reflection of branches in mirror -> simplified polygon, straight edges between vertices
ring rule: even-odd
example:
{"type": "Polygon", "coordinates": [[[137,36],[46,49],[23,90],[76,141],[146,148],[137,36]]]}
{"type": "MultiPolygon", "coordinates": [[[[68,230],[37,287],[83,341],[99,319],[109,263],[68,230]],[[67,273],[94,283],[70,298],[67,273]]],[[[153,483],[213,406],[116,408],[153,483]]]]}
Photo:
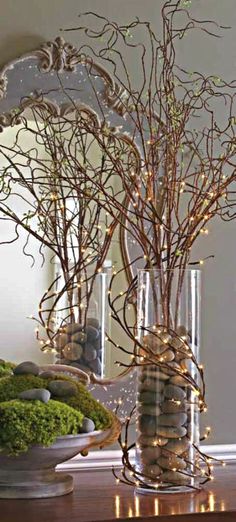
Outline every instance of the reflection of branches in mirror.
{"type": "MultiPolygon", "coordinates": [[[[192,32],[199,29],[204,35],[219,38],[222,27],[214,22],[196,20],[187,9],[189,2],[182,0],[166,0],[161,8],[162,35],[161,40],[153,31],[150,23],[137,19],[129,24],[120,26],[104,17],[93,13],[85,13],[91,24],[69,29],[79,31],[80,39],[87,38],[87,43],[80,47],[79,52],[90,65],[95,59],[112,72],[117,84],[111,87],[110,104],[115,103],[130,125],[132,138],[138,147],[141,159],[138,174],[131,169],[124,172],[122,167],[118,173],[120,185],[125,193],[132,187],[127,206],[106,194],[110,212],[113,206],[119,211],[126,234],[122,234],[123,269],[112,275],[110,301],[113,317],[133,342],[134,349],[118,345],[119,350],[129,356],[128,363],[120,363],[132,369],[134,366],[153,365],[165,372],[172,364],[155,355],[137,339],[136,317],[131,325],[130,306],[136,302],[137,284],[136,271],[137,265],[149,269],[162,269],[163,314],[167,331],[173,326],[169,302],[172,284],[171,270],[178,269],[178,290],[176,296],[176,306],[177,310],[186,267],[190,265],[202,265],[204,261],[191,259],[192,248],[199,237],[208,235],[207,223],[217,216],[226,221],[234,219],[236,206],[235,189],[236,174],[235,155],[236,146],[235,131],[235,81],[228,82],[214,75],[207,76],[197,71],[187,71],[176,63],[176,52],[183,42],[185,46],[192,32]],[[129,278],[129,287],[112,298],[112,287],[124,268],[129,278]],[[220,122],[217,115],[223,105],[224,111],[220,122]]],[[[196,393],[199,411],[206,410],[203,370],[195,360],[198,378],[190,384],[196,393]],[[200,375],[201,385],[197,382],[200,375]]],[[[124,458],[123,481],[134,484],[141,481],[134,468],[130,469],[127,454],[127,440],[122,445],[124,458]],[[126,469],[131,470],[131,478],[127,478],[126,469]]],[[[187,387],[192,377],[178,365],[174,369],[175,375],[185,380],[187,387]]],[[[198,460],[204,460],[207,468],[203,475],[203,483],[212,477],[207,457],[199,453],[198,460]]],[[[161,483],[149,476],[142,480],[142,485],[157,483],[157,488],[162,487],[161,483]]],[[[173,330],[176,342],[183,342],[173,330]]],[[[156,340],[161,341],[160,336],[155,332],[156,340]]]]}
{"type": "MultiPolygon", "coordinates": [[[[3,220],[7,219],[15,224],[16,240],[21,226],[28,235],[23,249],[25,254],[32,257],[28,250],[30,238],[34,237],[40,243],[39,250],[44,264],[46,247],[53,255],[51,262],[59,264],[60,272],[42,297],[39,306],[37,322],[46,330],[47,337],[40,340],[43,350],[55,349],[57,345],[55,319],[60,312],[62,319],[60,325],[61,330],[64,324],[78,321],[83,324],[86,320],[88,304],[92,294],[96,274],[101,272],[119,219],[119,211],[109,212],[107,205],[107,195],[118,201],[124,197],[119,187],[114,185],[114,162],[123,159],[123,170],[129,170],[136,161],[132,146],[127,138],[123,140],[108,134],[106,128],[100,125],[96,116],[86,108],[73,109],[67,114],[58,116],[50,105],[43,99],[33,102],[26,118],[22,109],[20,128],[16,128],[14,142],[10,144],[4,143],[4,135],[0,148],[1,159],[3,164],[1,171],[1,197],[0,210],[3,220]],[[74,317],[77,309],[78,316],[74,317]]],[[[40,334],[36,328],[38,339],[40,334]]]]}

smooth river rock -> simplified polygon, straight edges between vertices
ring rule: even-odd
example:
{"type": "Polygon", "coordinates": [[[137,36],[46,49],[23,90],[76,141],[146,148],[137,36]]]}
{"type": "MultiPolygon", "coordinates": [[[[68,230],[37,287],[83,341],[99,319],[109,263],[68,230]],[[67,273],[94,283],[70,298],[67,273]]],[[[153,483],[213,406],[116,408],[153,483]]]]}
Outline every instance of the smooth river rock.
{"type": "Polygon", "coordinates": [[[40,370],[39,366],[33,362],[29,361],[25,361],[16,366],[13,370],[14,375],[23,375],[27,374],[36,376],[39,374],[40,370]]]}
{"type": "Polygon", "coordinates": [[[155,463],[155,462],[161,454],[161,448],[157,446],[155,447],[149,447],[143,448],[140,456],[141,458],[142,463],[146,464],[155,463]]]}
{"type": "Polygon", "coordinates": [[[161,436],[165,438],[175,439],[178,438],[183,437],[185,436],[187,432],[186,428],[182,427],[177,427],[161,426],[158,425],[157,429],[156,427],[156,434],[161,436]]]}
{"type": "Polygon", "coordinates": [[[84,350],[84,351],[83,355],[86,360],[87,361],[89,362],[95,360],[97,356],[97,352],[96,350],[91,343],[86,343],[84,350]]]}
{"type": "Polygon", "coordinates": [[[186,397],[186,393],[185,392],[182,388],[172,384],[167,384],[164,389],[163,392],[164,396],[169,399],[182,400],[186,397]]]}
{"type": "Polygon", "coordinates": [[[138,420],[139,428],[142,433],[147,435],[149,436],[153,436],[156,434],[157,426],[157,422],[155,417],[147,415],[141,415],[138,420]]]}
{"type": "Polygon", "coordinates": [[[102,367],[101,362],[99,358],[97,358],[89,362],[91,370],[95,373],[99,375],[101,375],[102,367]]]}
{"type": "Polygon", "coordinates": [[[81,345],[74,342],[69,342],[63,349],[63,354],[65,358],[71,361],[74,361],[79,360],[83,352],[83,349],[81,345]]]}
{"type": "Polygon", "coordinates": [[[173,337],[170,342],[170,346],[176,350],[178,350],[182,348],[184,344],[184,340],[178,337],[173,337]]]}
{"type": "Polygon", "coordinates": [[[49,381],[48,388],[49,390],[52,394],[53,395],[57,397],[63,397],[72,396],[76,394],[77,392],[77,388],[76,384],[73,383],[68,381],[59,380],[49,381]]]}
{"type": "Polygon", "coordinates": [[[163,413],[179,413],[186,412],[188,407],[188,406],[185,400],[176,402],[171,400],[167,400],[163,402],[162,402],[160,406],[163,413]]]}
{"type": "Polygon", "coordinates": [[[158,419],[158,423],[162,426],[166,426],[177,427],[182,426],[186,423],[187,419],[187,414],[185,413],[175,413],[171,414],[166,413],[168,414],[161,414],[158,419]]]}
{"type": "Polygon", "coordinates": [[[102,349],[102,339],[100,334],[98,338],[99,339],[94,340],[93,343],[94,348],[98,351],[102,349]]]}
{"type": "Polygon", "coordinates": [[[183,359],[180,361],[180,365],[181,369],[185,370],[191,374],[192,370],[196,367],[195,366],[192,360],[188,358],[187,359],[183,359]]]}
{"type": "Polygon", "coordinates": [[[79,323],[71,323],[64,327],[64,330],[67,334],[72,335],[77,332],[82,330],[83,328],[83,326],[79,323]]]}
{"type": "Polygon", "coordinates": [[[97,339],[98,339],[99,335],[99,330],[96,328],[90,325],[87,325],[85,329],[87,336],[88,341],[92,341],[91,342],[97,339]]]}
{"type": "Polygon", "coordinates": [[[46,379],[50,379],[48,378],[52,379],[55,375],[55,372],[51,371],[52,370],[48,370],[46,371],[45,371],[41,373],[40,374],[40,378],[46,379]]]}
{"type": "Polygon", "coordinates": [[[56,347],[60,350],[68,343],[70,339],[68,335],[64,333],[58,333],[55,337],[54,339],[56,343],[56,347]]]}
{"type": "Polygon", "coordinates": [[[178,361],[181,365],[181,361],[185,359],[189,359],[189,361],[192,357],[192,353],[190,349],[189,351],[185,350],[182,349],[177,352],[176,353],[175,357],[176,361],[178,361]]]}
{"type": "Polygon", "coordinates": [[[75,333],[71,336],[71,341],[74,342],[81,344],[84,344],[87,340],[87,335],[86,333],[82,331],[79,331],[75,333]]]}
{"type": "Polygon", "coordinates": [[[180,369],[180,365],[174,361],[172,361],[168,364],[168,368],[165,368],[165,372],[169,377],[173,376],[177,375],[176,374],[180,369]]]}
{"type": "Polygon", "coordinates": [[[146,477],[150,477],[154,478],[159,476],[161,474],[162,470],[159,465],[155,464],[150,464],[152,465],[146,465],[142,468],[142,472],[146,477]]]}
{"type": "Polygon", "coordinates": [[[95,430],[95,426],[94,421],[86,417],[85,416],[82,423],[82,427],[80,428],[80,432],[83,433],[89,433],[94,431],[95,430]]]}
{"type": "Polygon", "coordinates": [[[162,401],[162,394],[157,392],[147,391],[141,391],[138,395],[138,401],[147,404],[155,404],[162,401]]]}
{"type": "Polygon", "coordinates": [[[138,437],[138,444],[141,446],[151,446],[149,447],[156,445],[163,447],[164,446],[168,443],[168,439],[164,438],[160,436],[150,436],[152,437],[142,434],[138,437]]]}
{"type": "Polygon", "coordinates": [[[87,325],[93,326],[94,328],[98,329],[99,327],[99,321],[98,319],[93,317],[89,317],[88,319],[87,317],[87,325]]]}
{"type": "Polygon", "coordinates": [[[46,403],[50,400],[51,394],[49,390],[42,388],[33,388],[35,389],[26,390],[20,393],[19,392],[18,398],[22,400],[38,400],[44,403],[46,403]]]}
{"type": "Polygon", "coordinates": [[[152,331],[154,332],[150,332],[146,334],[143,338],[144,343],[150,345],[154,342],[155,342],[155,344],[160,346],[164,344],[164,345],[168,346],[169,341],[171,340],[171,336],[166,332],[161,332],[160,329],[156,329],[152,331]]]}
{"type": "Polygon", "coordinates": [[[174,455],[169,457],[161,455],[158,459],[158,465],[165,469],[173,470],[173,468],[176,468],[176,470],[183,470],[186,468],[187,464],[184,459],[178,457],[174,455]]]}
{"type": "Polygon", "coordinates": [[[138,406],[138,411],[140,414],[144,414],[157,417],[161,412],[160,406],[157,404],[155,405],[143,404],[138,406]]]}
{"type": "Polygon", "coordinates": [[[157,379],[156,380],[152,379],[146,378],[139,387],[139,391],[154,391],[160,392],[163,390],[164,386],[164,382],[157,379]]]}
{"type": "Polygon", "coordinates": [[[160,480],[164,482],[171,483],[178,485],[186,485],[190,482],[190,478],[184,474],[181,473],[177,471],[167,471],[160,475],[160,480]]]}
{"type": "Polygon", "coordinates": [[[176,328],[178,329],[176,330],[179,337],[188,336],[188,331],[184,325],[180,325],[176,328]]]}
{"type": "Polygon", "coordinates": [[[173,351],[169,349],[168,349],[160,356],[163,358],[163,362],[170,362],[174,360],[175,359],[175,355],[173,351]]]}
{"type": "Polygon", "coordinates": [[[158,355],[162,354],[167,348],[169,346],[165,344],[163,344],[163,341],[159,339],[153,334],[149,334],[145,336],[144,335],[142,342],[143,342],[143,346],[147,349],[146,350],[150,351],[155,354],[158,355]]]}
{"type": "Polygon", "coordinates": [[[70,363],[70,366],[81,369],[83,371],[86,373],[88,373],[88,366],[85,366],[87,365],[80,363],[82,362],[74,362],[70,363]]]}
{"type": "Polygon", "coordinates": [[[169,383],[172,384],[182,387],[191,387],[191,383],[183,376],[179,375],[174,375],[176,376],[171,377],[169,383]]]}
{"type": "Polygon", "coordinates": [[[162,381],[165,381],[169,379],[169,375],[159,370],[157,366],[156,369],[153,369],[153,365],[152,364],[152,369],[149,369],[149,367],[147,367],[144,369],[142,369],[142,373],[140,377],[140,380],[143,380],[147,378],[156,380],[158,379],[162,381]]]}
{"type": "Polygon", "coordinates": [[[189,448],[190,443],[186,436],[185,438],[184,436],[181,440],[174,440],[168,441],[168,442],[163,449],[162,453],[165,455],[169,456],[171,451],[172,452],[176,454],[179,455],[180,455],[187,451],[189,448]],[[166,449],[166,453],[165,451],[166,449]]]}

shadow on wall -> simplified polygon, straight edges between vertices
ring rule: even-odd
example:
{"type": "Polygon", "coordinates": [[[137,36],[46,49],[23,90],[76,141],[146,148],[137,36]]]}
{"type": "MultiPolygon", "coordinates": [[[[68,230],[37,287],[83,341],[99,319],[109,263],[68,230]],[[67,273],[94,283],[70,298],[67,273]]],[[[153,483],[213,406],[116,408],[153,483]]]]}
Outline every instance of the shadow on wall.
{"type": "Polygon", "coordinates": [[[13,35],[6,38],[1,42],[0,53],[0,67],[4,66],[7,62],[15,59],[25,53],[32,51],[39,48],[41,44],[45,42],[45,38],[41,36],[34,34],[29,33],[27,34],[23,34],[13,35]]]}

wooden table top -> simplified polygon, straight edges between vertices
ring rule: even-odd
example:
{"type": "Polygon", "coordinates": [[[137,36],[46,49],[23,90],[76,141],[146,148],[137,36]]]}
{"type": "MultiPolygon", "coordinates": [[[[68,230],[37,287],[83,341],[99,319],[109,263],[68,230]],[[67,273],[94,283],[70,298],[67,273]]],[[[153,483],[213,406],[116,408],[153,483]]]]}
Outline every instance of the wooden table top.
{"type": "Polygon", "coordinates": [[[36,500],[0,500],[0,522],[73,522],[130,521],[138,519],[139,522],[158,520],[158,522],[202,522],[236,522],[236,464],[229,464],[224,468],[216,467],[215,474],[215,480],[206,486],[200,493],[192,493],[165,495],[135,495],[131,487],[123,485],[117,485],[111,471],[92,470],[86,471],[80,471],[73,473],[75,484],[74,493],[56,498],[36,500]]]}

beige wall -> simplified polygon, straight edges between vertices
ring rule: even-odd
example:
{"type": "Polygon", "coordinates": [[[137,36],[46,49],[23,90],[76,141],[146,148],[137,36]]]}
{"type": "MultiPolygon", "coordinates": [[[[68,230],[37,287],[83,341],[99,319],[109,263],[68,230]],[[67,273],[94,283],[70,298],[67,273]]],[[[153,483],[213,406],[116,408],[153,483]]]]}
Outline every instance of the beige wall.
{"type": "MultiPolygon", "coordinates": [[[[71,27],[79,24],[77,14],[92,10],[104,15],[109,16],[121,22],[132,19],[135,16],[145,17],[153,20],[157,15],[157,0],[121,0],[10,0],[1,0],[0,33],[1,46],[0,50],[1,54],[0,59],[1,63],[13,58],[17,55],[32,49],[43,41],[51,39],[59,34],[60,28],[71,27]]],[[[75,43],[77,42],[76,33],[71,33],[70,40],[75,43]]]]}
{"type": "MultiPolygon", "coordinates": [[[[206,418],[206,423],[212,425],[213,429],[212,443],[236,443],[236,412],[235,408],[236,382],[235,375],[236,359],[236,224],[232,222],[228,224],[217,222],[210,229],[210,234],[196,254],[201,256],[206,253],[215,254],[215,260],[209,262],[204,269],[202,306],[203,310],[202,355],[206,368],[207,396],[209,407],[209,414],[206,418]]],[[[129,20],[137,15],[143,18],[158,22],[159,9],[162,4],[161,0],[6,0],[1,0],[0,35],[0,62],[2,63],[36,47],[41,42],[55,37],[59,32],[59,27],[70,27],[77,23],[76,14],[92,9],[122,22],[129,20]]],[[[195,34],[183,49],[183,57],[190,69],[202,67],[207,71],[230,78],[235,77],[236,49],[235,45],[236,5],[235,0],[192,0],[192,8],[197,17],[204,19],[215,17],[224,25],[232,25],[233,29],[221,40],[211,40],[195,34]]],[[[9,329],[11,336],[19,340],[19,346],[23,346],[27,328],[19,318],[21,297],[26,290],[31,297],[32,303],[37,294],[39,285],[45,285],[44,276],[39,275],[39,267],[30,271],[29,266],[18,249],[16,262],[16,253],[8,246],[4,254],[1,249],[1,261],[5,255],[12,261],[10,277],[6,266],[2,275],[1,288],[5,288],[5,297],[9,289],[10,301],[2,300],[1,309],[7,307],[5,323],[1,325],[1,331],[9,329]],[[10,287],[14,279],[14,290],[10,287]]],[[[67,34],[68,39],[76,44],[77,38],[76,33],[67,34]]],[[[9,343],[9,357],[11,352],[11,343],[9,343]]]]}

